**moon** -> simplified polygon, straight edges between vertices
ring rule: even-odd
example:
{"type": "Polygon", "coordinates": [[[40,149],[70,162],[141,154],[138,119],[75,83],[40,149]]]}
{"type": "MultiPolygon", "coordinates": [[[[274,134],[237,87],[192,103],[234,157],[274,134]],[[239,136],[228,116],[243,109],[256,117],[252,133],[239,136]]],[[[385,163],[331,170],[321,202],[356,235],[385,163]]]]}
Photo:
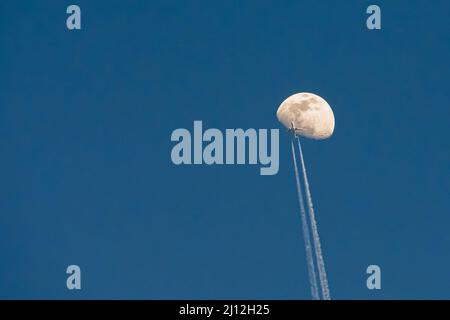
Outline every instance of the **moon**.
{"type": "Polygon", "coordinates": [[[294,126],[295,134],[318,140],[329,138],[334,132],[335,121],[333,111],[327,102],[319,96],[312,93],[303,92],[292,95],[282,102],[278,109],[276,114],[279,121],[288,129],[292,129],[292,123],[294,126]]]}

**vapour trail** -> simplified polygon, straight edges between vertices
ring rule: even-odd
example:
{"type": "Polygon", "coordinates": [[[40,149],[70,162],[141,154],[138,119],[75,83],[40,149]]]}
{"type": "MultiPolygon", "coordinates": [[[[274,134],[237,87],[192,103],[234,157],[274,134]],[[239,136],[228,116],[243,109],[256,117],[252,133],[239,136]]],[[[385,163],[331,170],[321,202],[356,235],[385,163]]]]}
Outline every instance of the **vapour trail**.
{"type": "Polygon", "coordinates": [[[296,137],[300,154],[300,158],[303,172],[305,189],[309,212],[310,221],[312,232],[312,236],[314,244],[319,274],[319,277],[322,291],[323,299],[326,300],[330,300],[330,295],[325,267],[321,247],[320,240],[317,227],[310,189],[305,166],[300,140],[298,137],[296,137]]]}
{"type": "Polygon", "coordinates": [[[294,137],[291,141],[292,151],[296,180],[301,216],[305,246],[305,250],[306,254],[307,264],[309,280],[312,297],[315,300],[320,300],[316,275],[315,270],[314,261],[311,244],[309,230],[305,208],[301,189],[300,180],[295,153],[294,142],[294,137]]]}

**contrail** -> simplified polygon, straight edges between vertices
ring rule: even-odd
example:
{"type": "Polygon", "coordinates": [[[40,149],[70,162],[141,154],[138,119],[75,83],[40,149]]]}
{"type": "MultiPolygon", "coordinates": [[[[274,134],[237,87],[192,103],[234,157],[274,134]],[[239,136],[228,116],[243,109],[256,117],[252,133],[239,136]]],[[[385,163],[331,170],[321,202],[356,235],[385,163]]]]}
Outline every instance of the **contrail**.
{"type": "Polygon", "coordinates": [[[297,165],[297,162],[295,154],[294,141],[294,137],[291,141],[293,159],[296,178],[297,189],[299,201],[303,231],[304,240],[305,244],[305,248],[307,263],[310,286],[312,297],[315,300],[320,300],[317,281],[311,244],[310,240],[310,236],[304,204],[297,165]]]}
{"type": "Polygon", "coordinates": [[[319,273],[319,277],[322,291],[323,299],[326,300],[330,300],[330,294],[329,290],[327,277],[325,269],[324,261],[321,248],[320,240],[317,227],[310,189],[303,157],[300,140],[297,136],[297,139],[304,178],[305,189],[307,198],[311,226],[318,268],[319,273]]]}

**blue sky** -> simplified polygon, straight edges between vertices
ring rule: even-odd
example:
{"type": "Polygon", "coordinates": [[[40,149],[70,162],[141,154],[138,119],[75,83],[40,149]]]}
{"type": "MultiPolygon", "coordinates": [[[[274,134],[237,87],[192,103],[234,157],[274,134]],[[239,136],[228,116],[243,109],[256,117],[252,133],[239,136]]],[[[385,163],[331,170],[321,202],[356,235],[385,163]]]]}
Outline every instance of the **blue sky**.
{"type": "Polygon", "coordinates": [[[382,11],[382,31],[368,31],[365,25],[367,1],[75,1],[82,9],[82,31],[68,31],[65,26],[67,1],[40,1],[1,1],[0,12],[0,298],[64,299],[119,298],[161,299],[165,298],[310,299],[288,133],[280,129],[280,171],[274,176],[259,176],[259,166],[174,166],[170,160],[172,130],[183,127],[192,130],[193,120],[202,120],[204,128],[281,128],[274,114],[282,101],[294,92],[309,91],[323,96],[335,110],[336,126],[333,137],[325,141],[302,141],[333,299],[450,298],[449,168],[449,66],[450,46],[448,18],[449,1],[376,1],[382,11]],[[370,292],[366,287],[366,266],[377,263],[382,269],[382,290],[370,292]],[[66,266],[76,264],[82,268],[82,291],[66,290],[66,266]]]}

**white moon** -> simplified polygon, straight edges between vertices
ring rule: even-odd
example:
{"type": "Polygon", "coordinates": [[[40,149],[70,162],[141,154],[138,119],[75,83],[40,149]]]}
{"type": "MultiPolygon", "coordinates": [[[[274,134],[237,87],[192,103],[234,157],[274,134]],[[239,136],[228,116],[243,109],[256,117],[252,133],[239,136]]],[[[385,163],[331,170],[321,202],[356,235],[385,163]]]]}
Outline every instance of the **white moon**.
{"type": "Polygon", "coordinates": [[[305,137],[319,140],[328,138],[333,134],[335,123],[334,115],[332,110],[328,103],[321,97],[311,93],[297,93],[285,99],[278,109],[276,114],[279,121],[288,129],[292,129],[292,124],[294,125],[295,133],[305,137]]]}

